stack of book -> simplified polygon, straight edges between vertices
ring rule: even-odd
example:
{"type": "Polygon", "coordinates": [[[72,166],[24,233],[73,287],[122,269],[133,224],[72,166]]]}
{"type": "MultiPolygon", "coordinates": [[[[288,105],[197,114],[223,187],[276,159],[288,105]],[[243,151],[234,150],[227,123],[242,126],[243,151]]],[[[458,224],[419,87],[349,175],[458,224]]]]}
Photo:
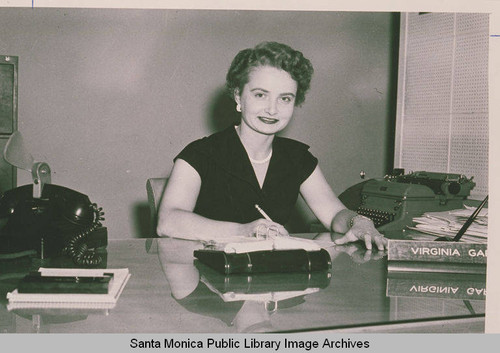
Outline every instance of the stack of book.
{"type": "Polygon", "coordinates": [[[447,241],[430,241],[408,240],[389,240],[388,245],[388,272],[440,272],[482,274],[486,273],[487,251],[485,243],[471,243],[447,241]]]}
{"type": "Polygon", "coordinates": [[[22,280],[14,291],[7,293],[8,304],[7,310],[24,309],[110,309],[114,308],[130,276],[128,268],[115,269],[39,268],[38,273],[28,275],[22,280]]]}

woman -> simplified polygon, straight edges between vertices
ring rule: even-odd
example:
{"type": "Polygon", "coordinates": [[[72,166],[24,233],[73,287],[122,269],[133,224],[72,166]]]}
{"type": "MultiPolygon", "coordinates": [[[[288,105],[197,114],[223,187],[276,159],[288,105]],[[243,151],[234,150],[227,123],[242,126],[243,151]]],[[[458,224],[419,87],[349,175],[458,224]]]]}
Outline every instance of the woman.
{"type": "Polygon", "coordinates": [[[219,236],[234,235],[251,236],[265,229],[275,228],[283,235],[289,234],[282,225],[288,221],[299,193],[322,224],[332,231],[346,234],[335,242],[341,244],[362,239],[369,250],[374,243],[379,250],[385,249],[387,242],[376,230],[371,220],[347,209],[335,195],[325,179],[316,159],[308,150],[309,146],[293,140],[276,136],[291,120],[295,107],[303,103],[313,72],[312,64],[301,53],[284,44],[273,42],[264,42],[251,49],[242,50],[234,59],[227,74],[226,83],[229,92],[236,102],[236,110],[242,114],[240,124],[191,143],[177,156],[160,207],[157,232],[161,236],[214,239],[219,236]],[[255,205],[259,205],[267,217],[263,217],[255,205]]]}

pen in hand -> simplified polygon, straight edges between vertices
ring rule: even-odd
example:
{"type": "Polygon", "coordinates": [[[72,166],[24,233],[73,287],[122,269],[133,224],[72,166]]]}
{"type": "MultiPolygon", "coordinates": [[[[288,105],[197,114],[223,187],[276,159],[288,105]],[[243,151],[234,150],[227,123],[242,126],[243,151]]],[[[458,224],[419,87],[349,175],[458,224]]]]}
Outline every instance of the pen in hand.
{"type": "Polygon", "coordinates": [[[255,207],[264,218],[269,221],[273,221],[272,220],[264,211],[258,204],[255,204],[255,207]]]}
{"type": "MultiPolygon", "coordinates": [[[[267,227],[268,231],[270,230],[268,229],[275,229],[275,230],[279,236],[289,236],[289,235],[285,229],[282,226],[278,227],[273,225],[267,227]]],[[[255,204],[255,207],[264,218],[269,221],[274,222],[258,204],[255,204]]]]}

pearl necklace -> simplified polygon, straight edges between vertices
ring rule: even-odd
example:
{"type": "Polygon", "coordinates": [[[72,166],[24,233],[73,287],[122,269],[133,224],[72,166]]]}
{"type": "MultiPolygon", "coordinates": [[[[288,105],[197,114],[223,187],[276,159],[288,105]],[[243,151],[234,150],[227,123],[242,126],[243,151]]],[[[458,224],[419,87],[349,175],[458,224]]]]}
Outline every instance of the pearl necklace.
{"type": "Polygon", "coordinates": [[[271,159],[273,151],[271,150],[268,156],[265,158],[261,160],[256,160],[248,156],[252,164],[262,164],[267,163],[271,159]]]}
{"type": "MultiPolygon", "coordinates": [[[[252,164],[262,164],[267,163],[271,159],[273,151],[272,152],[272,148],[268,156],[265,158],[261,160],[257,160],[252,158],[247,154],[252,164]]],[[[238,126],[234,126],[236,131],[239,137],[239,124],[238,126]]]]}

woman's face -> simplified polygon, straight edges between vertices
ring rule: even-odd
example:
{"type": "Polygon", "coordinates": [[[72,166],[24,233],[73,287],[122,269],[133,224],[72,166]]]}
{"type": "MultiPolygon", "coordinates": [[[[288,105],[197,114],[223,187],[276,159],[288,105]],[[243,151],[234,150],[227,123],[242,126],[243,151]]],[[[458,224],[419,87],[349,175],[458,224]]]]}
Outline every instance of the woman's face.
{"type": "Polygon", "coordinates": [[[286,71],[269,66],[262,66],[253,69],[249,75],[249,81],[244,87],[242,92],[236,92],[235,97],[236,103],[241,104],[242,122],[253,130],[266,135],[274,134],[284,129],[288,124],[293,114],[297,89],[297,83],[286,71]]]}

